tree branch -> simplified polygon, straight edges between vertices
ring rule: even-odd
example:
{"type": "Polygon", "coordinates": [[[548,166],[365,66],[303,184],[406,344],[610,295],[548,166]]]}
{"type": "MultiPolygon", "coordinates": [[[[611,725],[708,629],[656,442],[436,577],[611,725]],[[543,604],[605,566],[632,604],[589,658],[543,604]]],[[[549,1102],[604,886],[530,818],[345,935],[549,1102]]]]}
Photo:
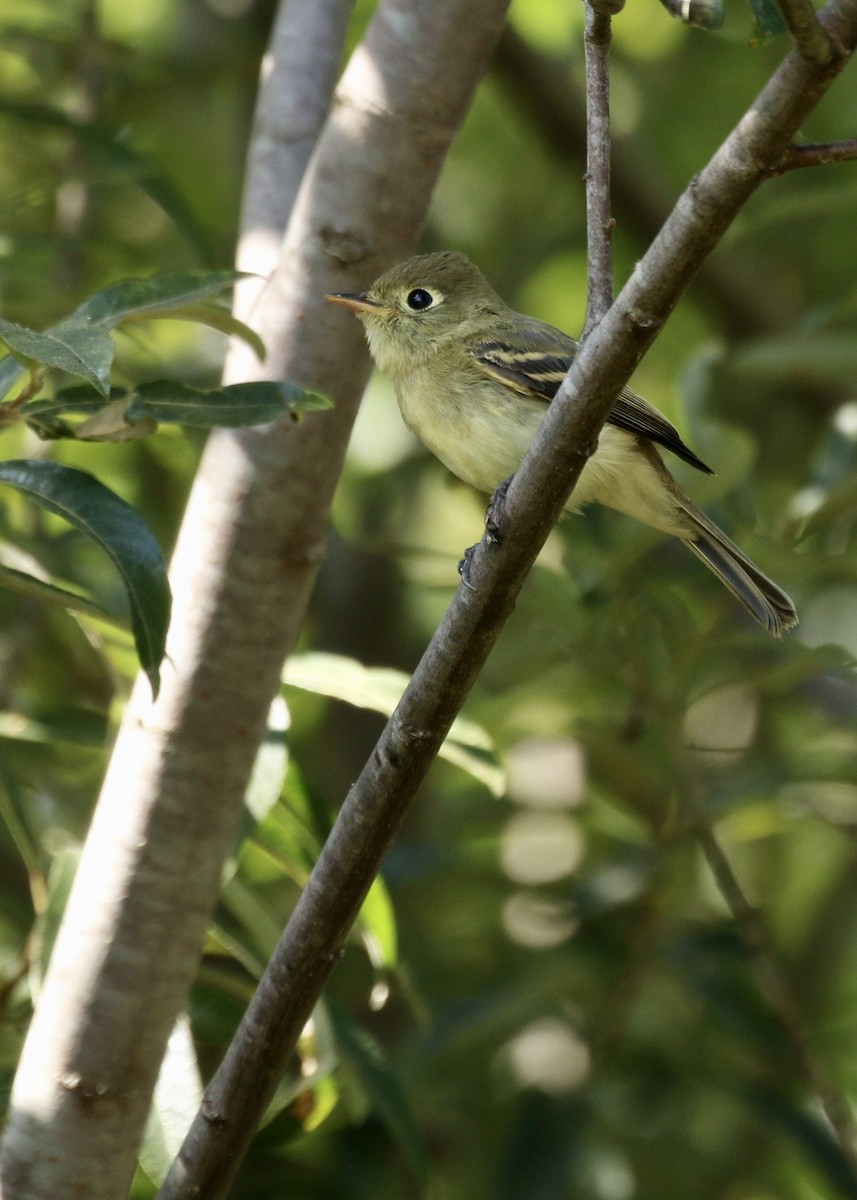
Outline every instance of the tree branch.
{"type": "Polygon", "coordinates": [[[824,69],[834,62],[837,55],[835,48],[827,31],[820,21],[812,0],[777,0],[778,6],[799,52],[809,65],[818,69],[824,69]]]}
{"type": "MultiPolygon", "coordinates": [[[[398,706],[348,796],[235,1037],[213,1081],[161,1199],[190,1198],[198,1187],[209,1200],[221,1197],[248,1142],[248,1123],[262,1116],[386,852],[415,793],[511,611],[527,573],[567,499],[615,397],[670,314],[693,275],[767,173],[766,164],[780,153],[832,82],[830,71],[820,75],[794,52],[780,66],[747,115],[684,194],[619,297],[583,345],[509,489],[501,540],[481,542],[471,561],[470,586],[460,586],[398,706]]],[[[824,17],[845,46],[857,44],[857,0],[831,0],[824,17]]]]}
{"type": "Polygon", "coordinates": [[[857,160],[857,138],[829,143],[790,145],[776,163],[769,168],[769,175],[776,176],[800,168],[829,165],[857,160]]]}
{"type": "MultiPolygon", "coordinates": [[[[5,1200],[115,1200],[125,1195],[165,1043],[191,981],[226,857],[234,846],[247,782],[283,661],[296,639],[322,551],[330,503],[369,366],[362,337],[323,302],[324,292],[351,289],[412,249],[444,157],[500,32],[508,0],[381,0],[366,36],[353,55],[295,201],[278,268],[253,307],[253,319],[270,350],[263,371],[338,396],[335,410],[265,428],[213,434],[197,476],[173,563],[174,610],[161,693],[155,706],[139,685],[128,706],[19,1068],[0,1163],[5,1200]]],[[[294,195],[341,52],[346,0],[288,1],[282,16],[292,31],[278,30],[286,45],[324,47],[319,63],[298,56],[284,81],[298,102],[286,107],[286,135],[301,122],[302,138],[279,142],[291,165],[275,171],[294,195]]],[[[261,219],[270,229],[283,215],[269,208],[261,219]]]]}
{"type": "MultiPolygon", "coordinates": [[[[585,96],[577,91],[566,66],[533,49],[510,27],[506,27],[493,64],[517,105],[524,107],[544,141],[563,162],[572,159],[586,162],[585,96]]],[[[779,326],[776,305],[759,306],[757,297],[766,285],[764,280],[746,282],[746,264],[736,263],[725,250],[705,262],[694,296],[710,311],[722,329],[739,338],[771,332],[779,326]]],[[[622,222],[632,228],[639,239],[647,245],[654,239],[670,211],[673,192],[659,181],[652,162],[639,160],[630,144],[623,143],[611,167],[612,202],[622,222]]]]}
{"type": "Polygon", "coordinates": [[[611,146],[609,104],[609,53],[611,37],[611,15],[603,10],[603,0],[588,0],[586,7],[586,21],[584,38],[587,100],[586,185],[587,241],[588,256],[587,311],[583,337],[598,323],[613,301],[612,235],[614,224],[611,209],[610,175],[611,171],[611,146]]]}

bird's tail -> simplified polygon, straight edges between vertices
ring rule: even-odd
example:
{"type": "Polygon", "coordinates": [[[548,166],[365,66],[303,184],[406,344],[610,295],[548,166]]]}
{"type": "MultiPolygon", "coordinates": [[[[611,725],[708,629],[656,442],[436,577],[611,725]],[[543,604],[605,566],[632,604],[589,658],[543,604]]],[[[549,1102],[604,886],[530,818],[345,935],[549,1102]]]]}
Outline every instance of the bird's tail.
{"type": "Polygon", "coordinates": [[[685,543],[717,576],[763,628],[776,637],[798,624],[798,616],[791,598],[760,570],[712,521],[685,497],[680,497],[681,506],[695,527],[694,533],[684,539],[685,543]]]}

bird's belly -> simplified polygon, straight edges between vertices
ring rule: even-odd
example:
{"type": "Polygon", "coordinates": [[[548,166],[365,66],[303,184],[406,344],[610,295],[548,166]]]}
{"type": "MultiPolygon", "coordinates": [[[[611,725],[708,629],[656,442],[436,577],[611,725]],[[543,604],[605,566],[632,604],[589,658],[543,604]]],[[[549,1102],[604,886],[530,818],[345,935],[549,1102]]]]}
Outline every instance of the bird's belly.
{"type": "Polygon", "coordinates": [[[601,431],[596,452],[588,459],[567,505],[567,510],[574,511],[593,501],[630,516],[643,523],[674,536],[685,537],[691,531],[688,519],[675,498],[675,485],[660,460],[657,450],[649,444],[643,447],[636,435],[607,424],[601,431]]]}
{"type": "MultiPolygon", "coordinates": [[[[457,477],[488,494],[517,470],[547,409],[544,403],[514,392],[490,386],[478,389],[471,385],[464,400],[446,395],[439,395],[425,387],[401,389],[397,397],[404,422],[428,448],[457,477]]],[[[587,460],[566,508],[573,513],[592,501],[614,509],[669,534],[687,537],[687,520],[674,497],[669,476],[653,450],[647,453],[633,434],[607,424],[601,432],[596,452],[587,460]]]]}
{"type": "Polygon", "coordinates": [[[511,392],[507,396],[493,386],[482,389],[469,388],[465,402],[449,396],[428,395],[421,388],[416,397],[409,389],[399,392],[399,405],[405,423],[437,458],[459,478],[481,491],[489,493],[517,470],[546,410],[545,404],[511,392]]]}

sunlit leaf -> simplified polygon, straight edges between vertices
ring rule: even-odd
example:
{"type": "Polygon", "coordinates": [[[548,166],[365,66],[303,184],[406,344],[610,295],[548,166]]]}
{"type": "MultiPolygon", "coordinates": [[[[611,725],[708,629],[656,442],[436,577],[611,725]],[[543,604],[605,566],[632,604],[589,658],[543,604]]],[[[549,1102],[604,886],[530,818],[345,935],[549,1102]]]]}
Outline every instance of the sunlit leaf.
{"type": "Polygon", "coordinates": [[[271,703],[266,734],[257,752],[250,780],[245,795],[245,806],[255,822],[260,823],[266,818],[280,798],[288,764],[287,732],[289,727],[289,716],[287,707],[281,697],[277,696],[271,703]]]}
{"type": "Polygon", "coordinates": [[[38,996],[56,938],[79,863],[80,849],[75,845],[65,845],[52,859],[47,882],[47,904],[40,916],[35,929],[35,952],[31,961],[30,984],[34,997],[38,996]]]}
{"type": "MultiPolygon", "coordinates": [[[[310,653],[289,658],[282,675],[282,683],[391,716],[409,680],[405,673],[389,668],[369,668],[352,659],[343,656],[321,653],[310,653]]],[[[495,795],[502,795],[505,789],[505,773],[495,756],[492,740],[485,729],[469,719],[459,716],[455,720],[439,753],[483,783],[495,795]]]]}
{"type": "Polygon", "coordinates": [[[186,305],[153,315],[170,319],[188,321],[208,326],[230,337],[236,337],[247,343],[256,353],[260,361],[264,361],[266,354],[265,345],[261,338],[253,329],[237,318],[226,308],[220,305],[200,303],[186,305]]]}
{"type": "Polygon", "coordinates": [[[381,876],[377,875],[364,901],[358,918],[372,963],[376,968],[391,969],[397,964],[397,933],[394,909],[387,889],[381,876]]]}
{"type": "Polygon", "coordinates": [[[177,1019],[168,1043],[156,1086],[139,1157],[140,1165],[154,1183],[162,1183],[181,1146],[202,1101],[203,1088],[189,1020],[186,1014],[181,1014],[177,1019]]]}
{"type": "Polygon", "coordinates": [[[149,436],[157,430],[157,421],[147,413],[139,414],[133,418],[129,416],[130,402],[126,399],[113,401],[103,406],[99,411],[76,427],[74,434],[78,440],[118,443],[136,440],[149,436]]]}
{"type": "Polygon", "coordinates": [[[170,611],[170,595],[164,558],[156,539],[136,511],[89,474],[48,461],[12,461],[0,464],[0,481],[14,487],[48,510],[64,518],[89,536],[110,556],[121,575],[129,601],[134,639],[141,665],[148,676],[155,695],[159,685],[159,667],[163,656],[170,611]]]}

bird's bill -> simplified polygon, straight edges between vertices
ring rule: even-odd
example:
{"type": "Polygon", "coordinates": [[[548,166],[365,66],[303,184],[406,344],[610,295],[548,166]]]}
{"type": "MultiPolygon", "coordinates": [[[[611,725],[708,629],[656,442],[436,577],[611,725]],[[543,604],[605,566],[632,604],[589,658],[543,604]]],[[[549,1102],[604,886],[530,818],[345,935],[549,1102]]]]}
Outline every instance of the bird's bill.
{"type": "Polygon", "coordinates": [[[378,302],[371,299],[365,294],[330,293],[325,295],[325,300],[339,305],[355,313],[371,312],[376,311],[383,306],[378,302]]]}

